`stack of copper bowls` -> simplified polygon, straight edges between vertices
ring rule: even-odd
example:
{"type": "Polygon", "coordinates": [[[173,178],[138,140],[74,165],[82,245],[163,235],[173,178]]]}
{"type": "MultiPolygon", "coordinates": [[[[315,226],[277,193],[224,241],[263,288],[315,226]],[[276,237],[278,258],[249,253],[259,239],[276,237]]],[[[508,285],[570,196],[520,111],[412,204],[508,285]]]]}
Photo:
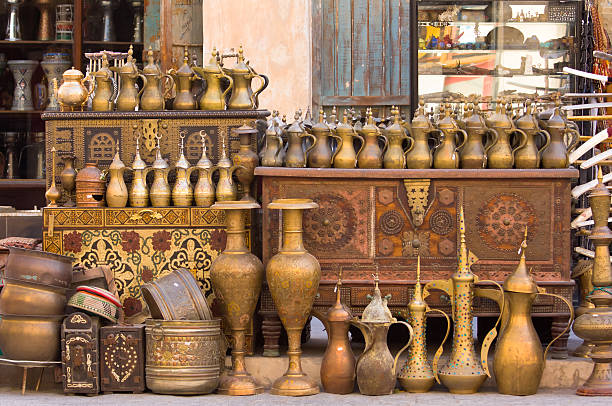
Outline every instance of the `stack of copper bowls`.
{"type": "Polygon", "coordinates": [[[3,278],[4,286],[0,295],[0,349],[7,358],[17,360],[40,361],[52,361],[59,360],[60,352],[60,327],[66,304],[66,292],[72,280],[72,258],[41,251],[16,248],[10,248],[3,278]]]}

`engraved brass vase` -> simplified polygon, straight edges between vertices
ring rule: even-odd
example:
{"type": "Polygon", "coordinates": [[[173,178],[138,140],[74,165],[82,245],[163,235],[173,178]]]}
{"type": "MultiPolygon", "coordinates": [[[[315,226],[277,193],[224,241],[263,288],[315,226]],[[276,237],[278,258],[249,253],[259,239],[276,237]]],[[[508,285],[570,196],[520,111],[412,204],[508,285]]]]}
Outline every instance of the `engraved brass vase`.
{"type": "Polygon", "coordinates": [[[255,202],[255,198],[252,196],[251,185],[254,178],[254,170],[259,164],[259,157],[255,151],[254,152],[251,146],[251,137],[257,136],[258,131],[245,123],[244,125],[232,131],[239,136],[240,144],[239,150],[232,158],[234,165],[238,167],[235,173],[238,180],[242,186],[243,194],[241,200],[246,201],[251,201],[255,202]]]}
{"type": "Polygon", "coordinates": [[[321,272],[318,260],[304,249],[302,235],[302,214],[304,209],[315,209],[319,206],[310,199],[277,199],[268,205],[268,209],[282,209],[283,233],[283,243],[279,252],[270,259],[266,266],[266,280],[280,319],[287,333],[289,343],[288,348],[289,366],[285,374],[274,382],[271,388],[271,394],[277,395],[296,396],[311,395],[319,392],[319,388],[316,382],[302,371],[300,342],[302,330],[310,314],[318,288],[321,272]]]}

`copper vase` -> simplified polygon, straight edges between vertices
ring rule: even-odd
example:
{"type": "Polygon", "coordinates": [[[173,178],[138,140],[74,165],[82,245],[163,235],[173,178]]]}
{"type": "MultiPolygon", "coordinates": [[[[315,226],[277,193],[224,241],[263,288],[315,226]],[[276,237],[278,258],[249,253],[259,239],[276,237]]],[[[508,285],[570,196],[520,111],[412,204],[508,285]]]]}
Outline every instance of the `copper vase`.
{"type": "Polygon", "coordinates": [[[302,214],[305,209],[319,208],[318,204],[309,199],[278,199],[267,205],[268,209],[282,209],[283,227],[283,244],[279,252],[268,261],[266,268],[266,279],[280,319],[288,335],[288,347],[289,367],[285,374],[274,382],[271,388],[271,394],[275,395],[296,396],[311,395],[320,392],[317,383],[303,372],[301,366],[301,355],[300,340],[302,330],[310,314],[318,288],[321,272],[318,260],[304,249],[302,235],[302,214]]]}
{"type": "Polygon", "coordinates": [[[232,369],[221,376],[218,393],[228,395],[253,395],[263,392],[263,387],[247,372],[244,358],[245,354],[245,333],[251,322],[258,301],[264,274],[263,266],[260,260],[250,252],[246,245],[245,216],[247,210],[261,208],[256,202],[236,201],[227,201],[214,204],[211,208],[225,210],[227,230],[227,240],[225,249],[215,260],[211,266],[210,274],[213,288],[216,297],[222,304],[224,319],[231,329],[233,338],[232,361],[232,369]]]}

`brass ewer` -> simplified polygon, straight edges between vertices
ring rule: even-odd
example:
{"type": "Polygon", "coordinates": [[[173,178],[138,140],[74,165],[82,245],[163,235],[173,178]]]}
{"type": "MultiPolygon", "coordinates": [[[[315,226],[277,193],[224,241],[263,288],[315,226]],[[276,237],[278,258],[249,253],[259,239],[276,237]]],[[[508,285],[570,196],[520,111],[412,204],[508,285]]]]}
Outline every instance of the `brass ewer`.
{"type": "Polygon", "coordinates": [[[411,137],[407,135],[407,130],[400,124],[400,113],[398,107],[393,106],[391,112],[393,115],[393,124],[385,128],[384,133],[388,141],[388,147],[384,155],[383,162],[384,169],[402,169],[406,167],[406,153],[403,146],[405,139],[410,141],[408,149],[409,151],[411,149],[414,141],[411,137]]]}
{"type": "Polygon", "coordinates": [[[172,191],[172,201],[174,206],[191,206],[193,199],[193,190],[190,179],[191,174],[197,167],[191,167],[184,154],[184,139],[186,135],[184,132],[180,132],[180,155],[178,160],[174,166],[176,173],[176,179],[172,191]]]}
{"type": "Polygon", "coordinates": [[[542,167],[547,169],[558,168],[567,168],[569,165],[569,154],[577,144],[579,140],[580,134],[575,128],[570,128],[560,113],[560,100],[557,99],[553,114],[548,120],[540,120],[541,126],[545,128],[550,135],[550,142],[548,146],[544,148],[541,157],[542,167]]]}
{"type": "Polygon", "coordinates": [[[178,70],[172,69],[168,70],[168,74],[173,78],[176,86],[176,95],[173,102],[172,107],[175,110],[195,110],[197,107],[195,98],[191,90],[193,81],[197,79],[197,78],[189,63],[189,55],[187,46],[184,47],[184,57],[182,66],[178,70]]]}
{"type": "Polygon", "coordinates": [[[94,87],[90,76],[85,77],[81,71],[73,67],[62,74],[63,82],[58,88],[55,96],[60,106],[60,111],[83,111],[87,103],[89,97],[93,91],[94,87]],[[89,82],[89,88],[85,87],[85,82],[89,82]]]}
{"type": "Polygon", "coordinates": [[[211,208],[225,210],[227,239],[225,249],[215,260],[212,264],[210,270],[211,283],[216,297],[221,302],[224,321],[232,332],[232,369],[224,372],[220,379],[218,393],[228,395],[253,395],[263,392],[263,386],[257,382],[246,370],[245,357],[245,332],[250,326],[259,297],[263,281],[264,273],[263,263],[246,247],[245,219],[247,210],[261,208],[256,202],[236,201],[216,202],[211,208]]]}
{"type": "MultiPolygon", "coordinates": [[[[151,167],[147,167],[146,163],[141,158],[139,150],[139,142],[140,136],[136,136],[136,152],[131,169],[133,176],[128,196],[129,196],[129,203],[131,207],[147,207],[149,200],[149,192],[146,180],[146,176],[152,169],[151,167]]],[[[138,125],[134,123],[133,127],[136,133],[138,125]]]]}
{"type": "Polygon", "coordinates": [[[228,109],[237,110],[244,110],[257,109],[259,105],[258,97],[261,92],[267,87],[269,82],[267,76],[257,73],[245,60],[243,53],[243,49],[241,44],[237,54],[232,54],[232,56],[236,56],[237,60],[236,64],[231,68],[223,68],[233,80],[233,86],[228,104],[228,109]],[[253,91],[251,87],[251,83],[254,78],[261,80],[261,85],[257,90],[253,91]]]}
{"type": "Polygon", "coordinates": [[[241,200],[246,201],[255,201],[255,199],[251,193],[251,185],[254,178],[254,170],[259,164],[259,157],[255,151],[251,148],[251,141],[252,137],[257,137],[258,130],[246,124],[246,122],[240,127],[233,130],[239,137],[240,146],[238,152],[233,156],[232,160],[235,166],[239,166],[235,173],[238,180],[242,187],[243,193],[241,200]]]}
{"type": "Polygon", "coordinates": [[[373,295],[368,295],[370,302],[363,311],[361,319],[354,318],[351,323],[360,329],[365,339],[365,348],[362,354],[358,357],[356,368],[357,383],[361,394],[368,395],[388,395],[392,393],[396,385],[396,368],[399,357],[410,345],[414,337],[413,329],[407,322],[395,320],[387,306],[387,302],[390,298],[389,294],[383,299],[378,284],[379,284],[378,271],[374,276],[375,285],[373,295]],[[387,335],[390,326],[396,323],[405,325],[411,334],[407,344],[393,357],[387,345],[387,335]]]}
{"type": "Polygon", "coordinates": [[[588,310],[574,321],[573,330],[578,337],[591,342],[594,346],[591,351],[590,356],[594,363],[593,371],[584,384],[575,392],[579,395],[596,396],[612,396],[612,390],[612,268],[610,262],[609,245],[612,241],[612,232],[608,226],[608,219],[610,208],[610,193],[603,181],[603,175],[600,167],[598,173],[598,183],[589,194],[589,201],[593,216],[594,224],[589,234],[589,238],[595,246],[595,253],[592,279],[593,289],[587,297],[593,303],[595,307],[588,310]]]}
{"type": "Polygon", "coordinates": [[[335,168],[354,169],[357,165],[357,157],[365,145],[365,141],[355,130],[349,122],[348,111],[345,109],[343,113],[342,121],[335,126],[334,132],[340,139],[339,149],[334,159],[333,166],[335,168]],[[357,152],[355,150],[353,139],[360,139],[360,146],[357,152]]]}
{"type": "Polygon", "coordinates": [[[51,150],[52,156],[52,171],[51,184],[49,188],[45,193],[45,197],[48,202],[47,207],[57,207],[57,200],[59,200],[61,196],[61,191],[57,188],[56,184],[55,175],[55,168],[56,150],[53,146],[51,150]]]}
{"type": "Polygon", "coordinates": [[[199,106],[200,110],[225,110],[226,106],[226,95],[233,90],[233,81],[232,77],[226,74],[221,66],[220,61],[219,53],[214,47],[208,64],[201,68],[196,66],[192,68],[195,73],[206,82],[206,88],[199,100],[199,106]],[[229,82],[226,85],[225,81],[229,82]]]}
{"type": "Polygon", "coordinates": [[[333,133],[328,123],[326,121],[322,107],[319,112],[319,121],[311,127],[311,130],[305,130],[314,135],[316,140],[314,144],[310,149],[307,155],[308,166],[314,168],[331,168],[334,162],[334,159],[341,148],[337,147],[334,153],[332,149],[331,137],[337,140],[338,145],[342,142],[340,137],[333,133]]]}
{"type": "Polygon", "coordinates": [[[318,289],[321,272],[318,260],[304,249],[302,234],[302,214],[304,209],[315,209],[320,206],[309,199],[276,199],[268,205],[267,209],[282,209],[283,235],[283,243],[277,254],[270,258],[266,266],[266,280],[280,319],[287,333],[289,365],[286,373],[272,384],[270,393],[274,395],[296,396],[311,395],[319,392],[318,384],[302,371],[300,342],[302,330],[310,314],[318,289]]]}
{"type": "Polygon", "coordinates": [[[278,124],[275,120],[271,120],[264,136],[265,144],[261,160],[261,165],[264,166],[278,167],[282,166],[284,157],[284,144],[280,134],[280,130],[278,124]]]}
{"type": "MultiPolygon", "coordinates": [[[[459,219],[461,243],[459,253],[457,270],[449,280],[436,280],[427,283],[424,288],[424,297],[428,296],[431,289],[443,290],[450,297],[452,309],[452,318],[454,322],[454,330],[452,350],[448,361],[438,372],[438,376],[443,385],[447,387],[451,393],[462,394],[476,393],[488,376],[490,376],[487,359],[490,346],[497,335],[496,327],[500,320],[501,314],[492,330],[487,333],[481,348],[480,360],[476,357],[473,335],[473,315],[472,311],[473,297],[476,291],[474,284],[479,281],[478,277],[471,272],[471,266],[477,259],[474,254],[468,252],[465,241],[465,226],[463,208],[461,206],[459,219]]],[[[481,295],[489,296],[490,289],[482,289],[481,295]]],[[[485,281],[496,285],[501,292],[501,286],[493,281],[485,281]]],[[[501,308],[503,312],[503,296],[501,308]]]]}
{"type": "Polygon", "coordinates": [[[221,147],[222,156],[219,160],[217,165],[212,169],[219,172],[219,179],[216,188],[216,201],[230,201],[237,200],[237,187],[232,177],[234,173],[240,166],[233,165],[227,156],[227,152],[225,138],[221,132],[220,137],[222,141],[222,149],[221,147]]]}
{"type": "Polygon", "coordinates": [[[496,379],[498,390],[501,394],[516,395],[531,395],[537,392],[544,369],[548,350],[554,342],[569,330],[573,317],[573,309],[570,303],[562,296],[546,293],[543,288],[539,288],[529,273],[526,264],[525,253],[527,246],[527,227],[524,239],[521,245],[521,256],[518,266],[504,282],[503,287],[504,303],[500,330],[496,345],[493,363],[493,372],[496,379]],[[565,330],[550,341],[544,352],[542,346],[532,322],[531,313],[532,304],[538,295],[544,295],[551,296],[564,302],[570,310],[570,319],[565,330]]]}
{"type": "Polygon", "coordinates": [[[514,158],[515,158],[514,164],[516,169],[534,169],[540,167],[541,156],[543,151],[549,146],[551,138],[549,133],[539,127],[538,122],[533,114],[530,100],[527,100],[524,114],[515,121],[516,128],[524,131],[527,137],[527,143],[521,148],[517,148],[514,158]],[[542,146],[538,149],[536,137],[543,137],[542,146]]]}
{"type": "Polygon", "coordinates": [[[152,165],[153,177],[153,181],[150,188],[149,194],[152,207],[164,207],[170,205],[171,195],[172,191],[168,182],[168,175],[170,170],[168,162],[161,155],[160,145],[161,135],[156,133],[156,158],[152,165]]]}
{"type": "Polygon", "coordinates": [[[102,66],[98,71],[93,74],[95,81],[95,92],[92,101],[92,111],[112,111],[114,108],[114,101],[117,95],[117,85],[114,79],[113,74],[109,67],[108,57],[106,53],[103,53],[102,58],[102,66]]]}
{"type": "Polygon", "coordinates": [[[478,106],[471,103],[468,106],[467,118],[464,121],[466,131],[468,135],[467,140],[460,150],[460,168],[477,169],[486,168],[487,164],[487,155],[490,149],[495,146],[499,137],[496,130],[488,128],[483,118],[479,112],[478,106]],[[489,134],[491,135],[490,141],[485,145],[485,136],[489,134]]]}
{"type": "Polygon", "coordinates": [[[495,144],[491,146],[488,152],[487,164],[489,168],[502,169],[509,169],[513,167],[515,158],[516,151],[526,146],[528,136],[524,131],[515,127],[514,123],[507,114],[507,108],[501,99],[497,99],[496,112],[490,116],[488,120],[488,126],[495,130],[499,138],[495,144]],[[517,145],[513,148],[511,144],[511,135],[517,134],[521,137],[517,145]]]}
{"type": "Polygon", "coordinates": [[[214,203],[216,191],[212,179],[212,174],[214,171],[213,165],[207,155],[207,140],[210,140],[204,130],[200,130],[200,134],[202,145],[202,152],[201,157],[197,163],[196,163],[194,171],[198,171],[198,179],[194,188],[194,197],[196,205],[202,207],[209,207],[214,203]]]}
{"type": "Polygon", "coordinates": [[[467,134],[464,130],[460,128],[456,121],[451,115],[450,103],[446,103],[444,113],[444,117],[437,122],[437,127],[440,132],[440,142],[435,148],[433,154],[433,167],[437,169],[459,169],[459,155],[458,150],[463,147],[467,139],[467,134]],[[461,141],[458,140],[461,133],[461,141]]]}
{"type": "Polygon", "coordinates": [[[288,167],[299,168],[306,167],[308,153],[315,145],[316,139],[313,135],[306,132],[300,120],[302,112],[299,109],[295,114],[293,123],[286,130],[288,140],[288,144],[285,156],[285,166],[288,167]],[[303,142],[303,139],[309,137],[312,141],[311,146],[306,148],[303,142]]]}
{"type": "Polygon", "coordinates": [[[165,105],[165,101],[170,98],[170,94],[174,85],[174,79],[168,74],[163,74],[160,68],[155,62],[152,49],[150,46],[147,55],[147,65],[142,69],[142,73],[147,80],[145,83],[140,100],[140,110],[163,110],[165,105]]]}
{"type": "Polygon", "coordinates": [[[417,279],[413,295],[408,307],[408,322],[413,329],[414,335],[405,364],[398,373],[398,380],[403,389],[412,393],[423,393],[429,391],[434,384],[434,380],[440,383],[438,376],[438,361],[443,352],[443,348],[450,331],[450,321],[448,315],[440,309],[430,309],[423,297],[420,279],[420,254],[417,257],[417,279]],[[439,312],[446,318],[447,324],[446,333],[442,342],[436,352],[431,364],[429,362],[427,358],[426,337],[426,314],[430,312],[439,312]]]}
{"type": "Polygon", "coordinates": [[[133,46],[130,45],[126,62],[123,66],[117,67],[114,66],[109,68],[112,71],[118,73],[121,83],[118,95],[116,101],[117,111],[134,111],[139,104],[140,100],[140,97],[147,85],[147,78],[140,73],[136,65],[136,61],[133,57],[133,46]],[[136,83],[138,78],[143,79],[143,86],[139,91],[136,83]]]}
{"type": "Polygon", "coordinates": [[[124,174],[127,168],[121,160],[119,152],[119,143],[117,143],[115,156],[108,169],[108,171],[110,178],[107,186],[105,195],[108,208],[109,207],[118,207],[116,208],[126,207],[128,200],[128,190],[124,180],[124,174]]]}
{"type": "Polygon", "coordinates": [[[438,131],[432,124],[428,117],[425,115],[424,106],[424,101],[420,100],[420,105],[416,112],[414,117],[409,127],[411,132],[412,140],[411,144],[406,152],[406,163],[408,169],[428,169],[432,167],[433,161],[433,152],[429,145],[429,138],[431,133],[438,131]]]}
{"type": "Polygon", "coordinates": [[[365,142],[357,158],[357,164],[360,169],[379,169],[383,167],[383,155],[386,151],[388,145],[388,141],[386,137],[380,133],[380,131],[374,123],[371,107],[366,110],[366,124],[357,131],[363,138],[365,142]],[[383,149],[379,146],[379,138],[383,139],[384,145],[383,149]]]}

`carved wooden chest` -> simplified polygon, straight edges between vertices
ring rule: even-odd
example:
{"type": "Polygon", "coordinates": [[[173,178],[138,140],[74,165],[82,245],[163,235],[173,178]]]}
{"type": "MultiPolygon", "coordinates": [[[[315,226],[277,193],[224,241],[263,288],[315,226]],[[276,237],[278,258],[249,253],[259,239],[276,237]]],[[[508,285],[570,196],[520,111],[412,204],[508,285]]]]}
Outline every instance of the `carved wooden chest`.
{"type": "Polygon", "coordinates": [[[115,326],[105,326],[100,329],[100,383],[102,392],[128,392],[139,393],[145,390],[145,360],[146,356],[144,350],[144,325],[117,325],[115,326]]]}
{"type": "Polygon", "coordinates": [[[80,312],[76,312],[69,315],[64,319],[61,330],[63,384],[64,392],[70,393],[98,394],[100,389],[99,370],[99,319],[80,312]]]}
{"type": "MultiPolygon", "coordinates": [[[[421,256],[421,280],[448,279],[457,268],[458,232],[457,222],[458,208],[463,205],[465,213],[468,248],[480,259],[471,269],[481,278],[502,282],[517,265],[517,252],[526,225],[529,231],[528,264],[540,285],[571,300],[573,287],[570,277],[570,181],[579,175],[575,169],[551,170],[358,170],[258,167],[255,173],[262,178],[263,235],[262,240],[264,265],[280,248],[281,228],[278,210],[267,210],[266,205],[276,198],[311,198],[319,204],[319,209],[305,210],[303,223],[305,246],[321,263],[322,277],[315,309],[325,311],[335,300],[334,288],[337,276],[333,267],[340,264],[343,268],[342,298],[355,314],[360,314],[369,302],[367,296],[373,289],[372,274],[379,267],[382,295],[392,294],[388,307],[394,312],[404,312],[411,297],[416,277],[417,251],[421,256]]],[[[264,288],[261,304],[265,349],[269,353],[276,350],[280,326],[269,291],[264,288]]],[[[533,307],[534,315],[553,317],[553,329],[563,328],[567,312],[563,304],[552,298],[543,297],[537,299],[533,307]]],[[[476,316],[493,316],[499,311],[497,305],[488,299],[476,298],[474,311],[476,316]]],[[[428,300],[432,306],[450,311],[449,299],[437,291],[428,300]]]]}

